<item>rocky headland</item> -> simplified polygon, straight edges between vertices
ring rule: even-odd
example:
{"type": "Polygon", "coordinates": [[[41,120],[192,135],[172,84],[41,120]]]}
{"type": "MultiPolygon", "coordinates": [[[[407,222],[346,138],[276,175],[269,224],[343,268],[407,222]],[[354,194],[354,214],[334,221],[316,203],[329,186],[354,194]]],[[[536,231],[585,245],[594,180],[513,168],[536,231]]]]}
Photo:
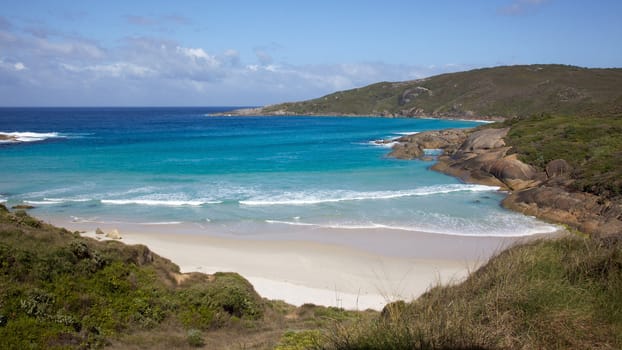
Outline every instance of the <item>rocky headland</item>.
{"type": "Polygon", "coordinates": [[[556,159],[549,162],[543,170],[521,161],[504,139],[511,128],[484,128],[471,130],[453,129],[424,132],[399,138],[389,156],[401,159],[420,159],[425,157],[424,149],[442,149],[443,153],[431,169],[459,178],[465,182],[496,186],[509,192],[502,204],[507,208],[552,222],[566,225],[592,235],[599,236],[619,235],[622,230],[622,206],[619,201],[585,192],[577,191],[571,186],[574,180],[571,176],[573,169],[565,159],[556,159]]]}

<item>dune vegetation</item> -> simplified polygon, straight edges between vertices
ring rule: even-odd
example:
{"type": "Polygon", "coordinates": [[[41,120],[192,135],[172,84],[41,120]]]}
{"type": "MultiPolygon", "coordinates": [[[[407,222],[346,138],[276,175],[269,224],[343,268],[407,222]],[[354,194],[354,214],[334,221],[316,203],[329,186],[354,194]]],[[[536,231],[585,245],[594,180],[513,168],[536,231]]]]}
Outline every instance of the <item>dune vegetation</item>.
{"type": "Polygon", "coordinates": [[[542,240],[515,247],[501,253],[475,272],[463,283],[453,286],[438,286],[411,303],[398,302],[387,305],[379,317],[343,327],[339,326],[326,336],[326,342],[318,347],[324,349],[602,349],[621,348],[622,342],[622,240],[618,238],[602,240],[576,237],[542,240]]]}
{"type": "Polygon", "coordinates": [[[218,273],[211,275],[197,273],[181,274],[177,265],[153,253],[143,245],[128,246],[117,241],[97,241],[42,222],[20,210],[11,213],[0,204],[0,348],[4,349],[131,348],[170,349],[203,347],[221,349],[259,348],[269,349],[306,338],[299,336],[299,330],[313,330],[312,335],[332,320],[351,320],[375,314],[371,312],[355,312],[309,305],[298,308],[279,302],[262,299],[245,279],[234,273],[218,273]]]}
{"type": "Polygon", "coordinates": [[[506,140],[523,161],[542,169],[553,159],[564,159],[570,164],[573,170],[571,177],[575,181],[572,185],[575,190],[589,192],[606,198],[619,199],[622,195],[622,131],[622,115],[614,116],[610,115],[582,117],[569,115],[560,115],[541,114],[526,118],[513,118],[499,125],[511,127],[506,140]]]}

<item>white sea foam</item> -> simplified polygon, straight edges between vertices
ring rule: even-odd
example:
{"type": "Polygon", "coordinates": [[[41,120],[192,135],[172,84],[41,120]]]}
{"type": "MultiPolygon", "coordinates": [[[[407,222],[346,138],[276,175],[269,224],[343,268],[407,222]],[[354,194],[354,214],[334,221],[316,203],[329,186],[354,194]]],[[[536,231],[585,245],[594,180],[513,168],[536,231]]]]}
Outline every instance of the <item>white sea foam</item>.
{"type": "Polygon", "coordinates": [[[190,200],[164,200],[142,199],[105,199],[100,202],[104,204],[121,205],[136,205],[159,206],[201,206],[207,204],[219,204],[223,202],[219,201],[212,201],[190,200]]]}
{"type": "Polygon", "coordinates": [[[454,192],[467,192],[498,191],[498,187],[480,185],[464,184],[451,184],[447,185],[430,186],[410,190],[392,191],[375,191],[367,192],[343,191],[297,192],[287,192],[283,194],[269,197],[258,197],[240,201],[239,204],[250,206],[291,205],[308,205],[348,201],[373,200],[380,200],[416,196],[424,196],[451,193],[454,192]]]}
{"type": "Polygon", "coordinates": [[[527,225],[523,221],[520,226],[508,227],[504,229],[496,228],[486,228],[480,227],[476,224],[471,227],[462,226],[457,228],[447,227],[442,228],[438,225],[432,225],[410,226],[383,224],[372,222],[357,224],[325,223],[320,224],[312,223],[272,220],[265,220],[266,223],[294,226],[301,226],[322,228],[326,229],[349,230],[372,230],[379,229],[403,231],[414,232],[421,232],[453,236],[476,237],[520,237],[538,234],[555,232],[559,229],[557,226],[546,224],[539,224],[527,225]],[[520,231],[515,230],[520,227],[520,231]]]}
{"type": "Polygon", "coordinates": [[[391,148],[395,145],[399,143],[400,142],[394,141],[387,142],[384,140],[376,140],[372,141],[369,141],[367,144],[374,146],[385,148],[391,148]]]}
{"type": "Polygon", "coordinates": [[[164,225],[179,225],[183,223],[179,221],[167,221],[165,222],[144,222],[139,224],[142,225],[157,226],[164,225]]]}
{"type": "Polygon", "coordinates": [[[100,221],[98,217],[86,218],[84,218],[76,216],[70,216],[71,218],[71,222],[76,223],[95,223],[102,224],[106,222],[100,221]]]}
{"type": "Polygon", "coordinates": [[[171,225],[178,225],[184,223],[180,221],[166,221],[158,222],[160,221],[150,222],[139,222],[139,223],[123,221],[103,221],[97,217],[88,218],[84,218],[75,216],[71,216],[71,221],[74,223],[85,223],[108,224],[116,224],[120,225],[135,224],[148,226],[171,225]]]}
{"type": "Polygon", "coordinates": [[[35,132],[0,132],[0,136],[1,135],[9,137],[9,140],[0,140],[0,143],[8,143],[29,142],[33,142],[42,141],[51,138],[63,138],[67,137],[56,132],[41,133],[35,132]]]}
{"type": "Polygon", "coordinates": [[[28,204],[35,205],[50,205],[61,204],[64,202],[60,201],[44,200],[43,201],[33,200],[25,200],[24,202],[28,204]]]}
{"type": "Polygon", "coordinates": [[[277,220],[265,220],[266,223],[273,224],[279,224],[295,226],[318,226],[319,228],[319,225],[309,223],[297,222],[293,222],[277,220]]]}
{"type": "Polygon", "coordinates": [[[28,204],[35,205],[53,205],[74,202],[87,202],[93,200],[89,198],[52,198],[44,197],[43,200],[25,200],[24,202],[28,204]]]}
{"type": "Polygon", "coordinates": [[[61,202],[59,203],[68,202],[86,202],[94,200],[90,198],[44,198],[44,201],[55,202],[61,202]]]}
{"type": "Polygon", "coordinates": [[[424,149],[424,155],[429,156],[438,156],[442,154],[443,152],[443,150],[441,149],[424,149]]]}
{"type": "Polygon", "coordinates": [[[410,135],[412,135],[420,133],[421,132],[415,131],[411,131],[409,132],[396,132],[396,134],[405,136],[410,135]]]}

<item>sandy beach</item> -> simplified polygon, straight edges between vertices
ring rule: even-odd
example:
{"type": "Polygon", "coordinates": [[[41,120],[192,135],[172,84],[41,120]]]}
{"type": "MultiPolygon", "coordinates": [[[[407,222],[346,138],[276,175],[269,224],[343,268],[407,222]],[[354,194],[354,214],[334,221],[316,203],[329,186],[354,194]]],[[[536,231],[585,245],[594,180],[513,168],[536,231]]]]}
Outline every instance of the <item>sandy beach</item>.
{"type": "MultiPolygon", "coordinates": [[[[158,254],[170,259],[181,267],[182,272],[237,272],[249,280],[261,296],[271,299],[282,300],[295,305],[307,303],[361,310],[370,309],[380,310],[388,302],[398,300],[410,300],[419,296],[429,288],[439,283],[453,283],[461,281],[472,271],[483,263],[492,255],[510,245],[525,238],[469,237],[443,235],[420,232],[403,232],[392,230],[313,230],[302,228],[290,228],[289,238],[268,233],[250,238],[217,236],[198,231],[190,226],[176,225],[156,227],[141,225],[102,225],[102,229],[107,233],[114,228],[120,231],[124,244],[144,244],[158,254]]],[[[95,235],[96,226],[91,224],[54,221],[52,223],[74,230],[84,231],[85,236],[102,239],[102,235],[95,235]]]]}

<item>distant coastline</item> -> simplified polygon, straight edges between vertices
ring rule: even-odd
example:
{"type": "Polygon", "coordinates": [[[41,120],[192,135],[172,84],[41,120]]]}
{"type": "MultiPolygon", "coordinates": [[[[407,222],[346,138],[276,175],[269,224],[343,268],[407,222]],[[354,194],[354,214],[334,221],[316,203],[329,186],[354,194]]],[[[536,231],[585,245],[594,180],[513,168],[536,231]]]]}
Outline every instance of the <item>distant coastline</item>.
{"type": "Polygon", "coordinates": [[[323,113],[293,113],[286,110],[270,110],[271,106],[255,107],[235,109],[229,111],[210,114],[210,116],[220,117],[241,116],[281,116],[285,117],[292,116],[321,117],[341,117],[364,118],[407,118],[430,119],[452,120],[461,121],[471,121],[488,123],[505,120],[507,118],[496,116],[489,116],[457,115],[450,116],[420,115],[387,115],[363,113],[364,114],[331,112],[323,113]]]}

